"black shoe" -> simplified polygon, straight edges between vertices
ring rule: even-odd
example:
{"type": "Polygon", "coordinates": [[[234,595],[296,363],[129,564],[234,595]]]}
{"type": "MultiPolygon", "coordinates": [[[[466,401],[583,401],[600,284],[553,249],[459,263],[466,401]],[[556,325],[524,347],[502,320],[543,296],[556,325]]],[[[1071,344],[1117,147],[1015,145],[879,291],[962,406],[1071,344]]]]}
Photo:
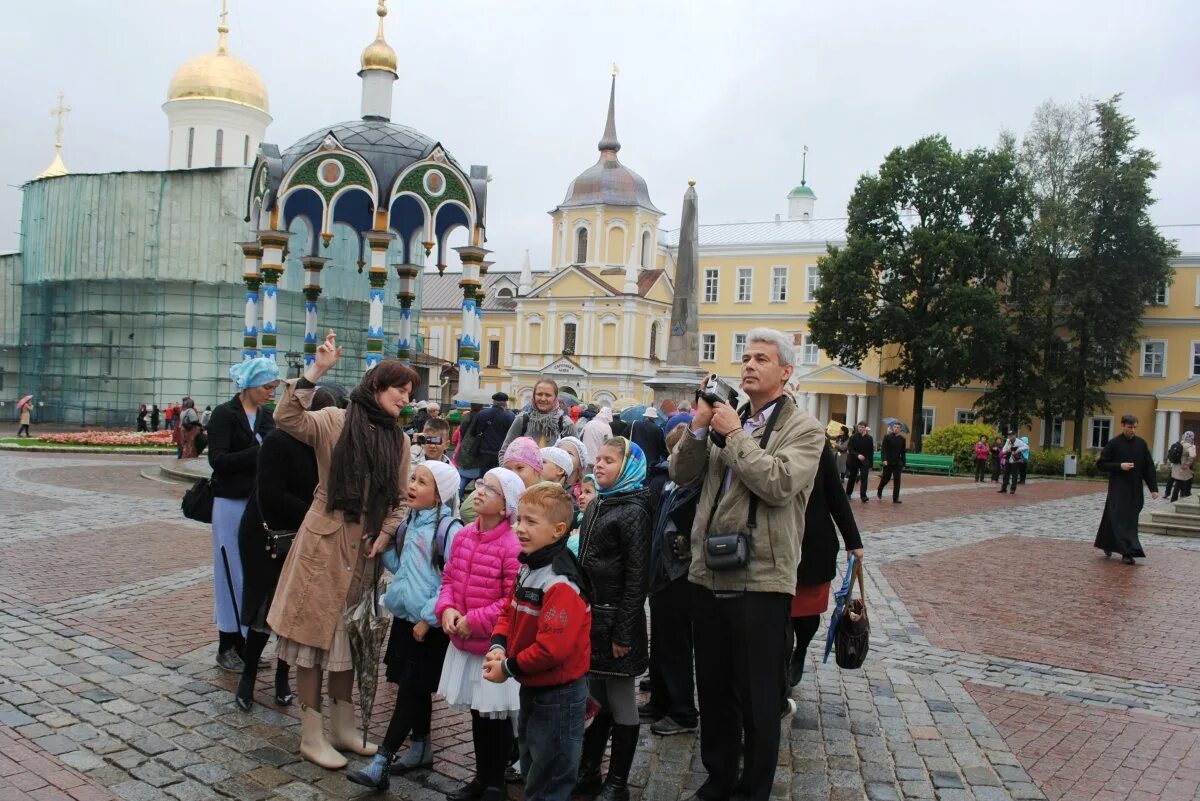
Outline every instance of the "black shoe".
{"type": "Polygon", "coordinates": [[[1002,488],[1003,489],[998,490],[998,493],[1001,494],[1005,494],[1008,492],[1007,490],[1002,488]]]}
{"type": "Polygon", "coordinates": [[[601,766],[612,726],[611,716],[602,712],[593,719],[591,725],[585,730],[578,776],[574,792],[577,795],[595,796],[601,789],[603,784],[603,776],[601,772],[601,766]]]}
{"type": "Polygon", "coordinates": [[[235,704],[241,711],[249,713],[252,709],[254,704],[252,697],[244,697],[240,695],[235,695],[235,704]]]}
{"type": "Polygon", "coordinates": [[[869,502],[869,498],[865,496],[862,496],[860,500],[861,500],[862,503],[867,503],[869,502]]]}
{"type": "Polygon", "coordinates": [[[882,498],[882,491],[881,491],[877,493],[877,499],[881,500],[882,498]]]}
{"type": "Polygon", "coordinates": [[[640,725],[613,725],[612,744],[608,773],[603,786],[594,801],[629,801],[628,780],[639,737],[640,725]]]}
{"type": "Polygon", "coordinates": [[[1015,488],[1011,490],[1009,492],[1010,495],[1015,495],[1015,488]]]}
{"type": "Polygon", "coordinates": [[[787,673],[787,678],[788,686],[792,688],[796,687],[802,679],[804,668],[804,663],[803,658],[799,659],[794,659],[789,662],[787,673]]]}
{"type": "Polygon", "coordinates": [[[446,795],[448,801],[477,801],[483,797],[485,788],[481,780],[477,776],[468,783],[457,790],[446,795]]]}
{"type": "Polygon", "coordinates": [[[1111,557],[1114,553],[1110,550],[1105,550],[1104,552],[1106,559],[1111,557]]]}
{"type": "Polygon", "coordinates": [[[276,693],[274,700],[277,705],[283,707],[291,706],[296,699],[296,695],[289,690],[283,694],[276,693]]]}
{"type": "Polygon", "coordinates": [[[895,504],[901,504],[902,502],[901,500],[897,499],[893,499],[893,501],[891,501],[895,504]]]}
{"type": "Polygon", "coordinates": [[[1122,562],[1127,565],[1132,565],[1136,564],[1134,557],[1126,555],[1122,558],[1122,562]]]}

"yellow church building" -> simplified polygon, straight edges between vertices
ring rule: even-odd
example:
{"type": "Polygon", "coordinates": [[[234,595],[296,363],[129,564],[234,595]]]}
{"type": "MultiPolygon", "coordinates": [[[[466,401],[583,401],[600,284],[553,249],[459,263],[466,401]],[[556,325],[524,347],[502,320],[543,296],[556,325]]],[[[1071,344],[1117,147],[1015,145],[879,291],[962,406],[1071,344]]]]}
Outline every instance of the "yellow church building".
{"type": "MultiPolygon", "coordinates": [[[[679,231],[660,228],[664,213],[653,203],[645,180],[618,158],[621,146],[615,130],[615,78],[597,160],[570,183],[563,201],[551,211],[550,263],[535,272],[527,256],[521,272],[491,272],[485,280],[480,386],[487,391],[505,390],[519,405],[527,402],[539,377],[548,376],[581,401],[624,406],[659,401],[645,385],[665,358],[679,231]]],[[[819,279],[817,263],[829,244],[845,244],[846,219],[815,216],[816,195],[804,178],[787,196],[787,213],[763,222],[712,223],[699,225],[699,366],[737,383],[748,330],[771,327],[792,335],[798,355],[793,387],[798,402],[824,421],[865,421],[878,433],[883,418],[894,417],[930,430],[975,419],[973,405],[985,387],[964,385],[945,392],[926,390],[922,420],[912,421],[912,392],[881,382],[887,354],[874,354],[857,370],[836,364],[810,341],[807,325],[819,279]]],[[[1200,225],[1166,227],[1163,234],[1179,243],[1173,282],[1146,311],[1142,341],[1131,378],[1107,388],[1112,411],[1085,419],[1084,447],[1099,448],[1117,431],[1120,414],[1132,411],[1142,422],[1141,430],[1158,460],[1183,431],[1200,429],[1200,225]]],[[[461,316],[457,276],[426,274],[421,327],[428,354],[447,365],[453,364],[461,316]]],[[[1072,443],[1072,421],[1038,421],[1028,434],[1035,447],[1043,441],[1044,426],[1052,426],[1052,444],[1072,443]]]]}

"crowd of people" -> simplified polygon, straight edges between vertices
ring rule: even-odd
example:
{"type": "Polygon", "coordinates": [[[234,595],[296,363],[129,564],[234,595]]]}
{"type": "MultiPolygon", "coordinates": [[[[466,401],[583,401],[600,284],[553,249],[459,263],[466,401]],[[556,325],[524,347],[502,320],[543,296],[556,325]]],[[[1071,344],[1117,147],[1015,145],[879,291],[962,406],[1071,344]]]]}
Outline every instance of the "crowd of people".
{"type": "MultiPolygon", "coordinates": [[[[700,730],[700,756],[707,776],[695,799],[769,799],[778,757],[781,718],[796,710],[789,691],[803,680],[808,650],[828,606],[840,550],[862,559],[864,545],[850,506],[856,487],[863,502],[876,446],[865,423],[833,433],[795,404],[786,388],[796,357],[789,337],[758,328],[748,334],[740,385],[748,400],[740,409],[704,393],[621,420],[607,407],[579,408],[562,403],[553,380],[538,381],[527,409],[513,411],[504,392],[471,406],[454,430],[435,403],[424,403],[406,428],[401,414],[419,385],[418,374],[397,359],[380,362],[349,392],[323,379],[342,354],[331,331],[301,378],[283,382],[274,360],[258,358],[230,369],[238,394],[213,410],[206,427],[215,501],[212,518],[219,667],[240,673],[235,703],[249,712],[268,637],[277,635],[274,703],[301,704],[301,756],[360,785],[385,790],[392,776],[435,764],[431,724],[434,695],[470,715],[475,761],[474,778],[448,796],[453,801],[504,799],[506,780],[520,779],[529,799],[566,799],[575,794],[625,801],[642,725],[659,737],[700,730]],[[362,738],[351,701],[355,667],[347,615],[375,590],[392,618],[382,659],[387,680],[397,686],[395,707],[381,743],[362,738]],[[648,701],[638,705],[639,677],[647,674],[648,701]],[[284,389],[272,415],[268,402],[284,389]]],[[[1114,478],[1097,548],[1140,556],[1134,512],[1143,480],[1156,490],[1144,441],[1111,442],[1102,461],[1114,478]]],[[[900,424],[883,437],[877,498],[889,486],[897,503],[907,448],[900,424]]],[[[1011,435],[1003,444],[979,440],[977,460],[1003,462],[1003,492],[1015,491],[1027,446],[1011,435]]],[[[1183,454],[1189,468],[1196,449],[1189,440],[1183,454]]]]}

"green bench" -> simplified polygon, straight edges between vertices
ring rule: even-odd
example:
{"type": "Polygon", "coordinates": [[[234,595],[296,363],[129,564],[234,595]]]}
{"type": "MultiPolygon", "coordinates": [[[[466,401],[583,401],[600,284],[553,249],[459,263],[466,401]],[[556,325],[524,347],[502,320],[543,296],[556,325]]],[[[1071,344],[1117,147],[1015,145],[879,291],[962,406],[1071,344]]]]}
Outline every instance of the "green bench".
{"type": "MultiPolygon", "coordinates": [[[[937,455],[931,454],[909,453],[905,459],[905,471],[912,472],[942,473],[952,476],[954,468],[954,457],[950,455],[937,455]]],[[[882,466],[881,454],[876,452],[873,463],[876,470],[880,470],[882,466]]]]}

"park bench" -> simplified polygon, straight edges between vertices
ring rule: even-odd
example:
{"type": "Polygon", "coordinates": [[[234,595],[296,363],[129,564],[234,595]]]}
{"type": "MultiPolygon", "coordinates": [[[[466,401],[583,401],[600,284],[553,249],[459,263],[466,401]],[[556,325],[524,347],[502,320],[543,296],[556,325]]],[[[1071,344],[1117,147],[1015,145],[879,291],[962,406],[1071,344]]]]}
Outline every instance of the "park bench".
{"type": "MultiPolygon", "coordinates": [[[[944,473],[951,476],[954,468],[954,457],[950,455],[944,455],[909,453],[905,459],[905,469],[910,472],[944,473]]],[[[874,459],[874,466],[876,470],[881,469],[882,465],[881,453],[876,452],[874,459]]]]}

